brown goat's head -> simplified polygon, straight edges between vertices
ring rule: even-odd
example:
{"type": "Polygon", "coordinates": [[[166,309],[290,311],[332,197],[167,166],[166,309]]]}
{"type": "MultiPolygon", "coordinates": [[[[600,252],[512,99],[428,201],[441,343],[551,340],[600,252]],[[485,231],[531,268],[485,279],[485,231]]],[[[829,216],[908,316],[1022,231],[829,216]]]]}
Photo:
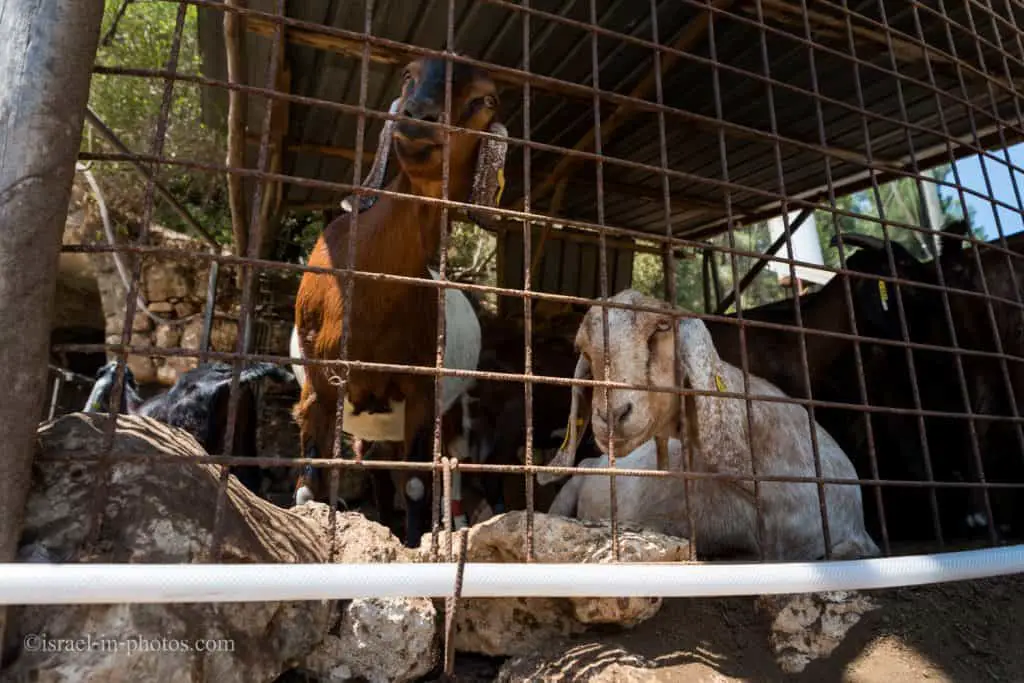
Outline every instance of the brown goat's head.
{"type": "MultiPolygon", "coordinates": [[[[446,61],[438,58],[424,58],[411,62],[404,71],[401,95],[391,105],[390,114],[399,114],[412,120],[386,121],[381,133],[376,157],[364,185],[380,189],[387,174],[389,158],[393,150],[403,172],[413,180],[435,187],[440,197],[444,148],[444,130],[416,122],[439,123],[445,116],[446,61]]],[[[451,173],[473,174],[463,180],[473,188],[468,201],[481,206],[497,206],[504,184],[503,172],[507,148],[505,140],[486,139],[468,133],[453,131],[449,136],[451,173]]],[[[474,66],[453,62],[451,88],[451,125],[470,130],[486,132],[505,138],[508,130],[497,120],[498,97],[496,84],[485,71],[474,66]]],[[[373,206],[376,197],[366,194],[359,199],[359,210],[364,211],[373,206]]],[[[350,212],[354,203],[350,196],[341,204],[350,212]]],[[[470,215],[475,222],[487,222],[470,215]]]]}

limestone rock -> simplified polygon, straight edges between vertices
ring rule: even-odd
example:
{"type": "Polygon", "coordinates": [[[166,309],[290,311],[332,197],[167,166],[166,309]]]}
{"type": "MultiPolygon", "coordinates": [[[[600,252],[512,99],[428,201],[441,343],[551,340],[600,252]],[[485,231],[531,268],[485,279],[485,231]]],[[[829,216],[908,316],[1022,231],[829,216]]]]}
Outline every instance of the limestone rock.
{"type": "MultiPolygon", "coordinates": [[[[661,607],[661,597],[644,598],[541,598],[463,599],[460,603],[455,626],[455,645],[459,650],[495,656],[524,654],[559,637],[582,633],[592,624],[614,624],[632,627],[653,616],[661,607]]],[[[533,540],[535,561],[543,563],[609,563],[612,558],[610,530],[606,523],[584,521],[535,513],[533,540]]],[[[467,562],[525,562],[526,512],[515,511],[495,516],[482,524],[470,528],[468,535],[467,562]]],[[[620,559],[629,562],[674,562],[689,558],[688,541],[622,524],[619,528],[620,559]]],[[[430,556],[430,535],[424,535],[419,550],[424,559],[430,556]]],[[[460,538],[456,536],[453,546],[458,554],[460,538]]],[[[443,533],[439,548],[447,547],[443,533]]]]}
{"type": "MultiPolygon", "coordinates": [[[[412,681],[428,673],[436,664],[439,651],[437,611],[432,601],[426,598],[389,598],[385,599],[359,599],[348,602],[342,609],[340,623],[303,662],[303,668],[317,676],[321,681],[335,683],[358,677],[373,683],[412,681]]],[[[416,561],[415,551],[407,548],[387,528],[367,520],[362,514],[338,512],[336,518],[334,553],[331,557],[329,540],[322,545],[332,561],[339,563],[383,563],[416,561]]],[[[310,521],[319,529],[329,532],[329,506],[321,503],[307,503],[291,509],[297,516],[310,521]]]]}
{"type": "Polygon", "coordinates": [[[153,326],[152,320],[141,310],[137,310],[132,322],[132,330],[134,333],[145,332],[149,332],[153,326]]]}
{"type": "MultiPolygon", "coordinates": [[[[181,339],[181,331],[180,327],[164,324],[162,324],[156,327],[156,346],[162,348],[169,348],[177,346],[181,339]]],[[[158,312],[155,305],[149,308],[155,312],[158,312]]],[[[158,311],[161,313],[166,313],[166,311],[158,311]]]]}
{"type": "Polygon", "coordinates": [[[405,547],[397,537],[386,527],[368,520],[361,513],[347,512],[337,512],[334,538],[336,546],[335,556],[330,557],[330,540],[327,536],[330,528],[330,508],[326,503],[309,502],[292,508],[288,511],[300,518],[306,520],[324,533],[323,550],[327,558],[336,563],[387,563],[416,561],[415,551],[405,547]]]}
{"type": "Polygon", "coordinates": [[[148,304],[149,311],[161,315],[166,315],[174,311],[174,305],[168,302],[152,302],[148,304]]]}
{"type": "Polygon", "coordinates": [[[436,608],[428,598],[386,598],[382,599],[359,599],[349,602],[343,611],[338,637],[330,634],[306,661],[306,668],[318,674],[321,680],[327,682],[339,682],[358,677],[373,683],[402,683],[422,677],[433,669],[438,659],[439,649],[436,634],[436,608]]]}
{"type": "Polygon", "coordinates": [[[145,293],[147,301],[167,301],[174,297],[181,298],[191,293],[191,278],[189,270],[185,264],[178,260],[169,260],[151,261],[147,259],[144,266],[143,275],[143,281],[145,285],[145,293]]]}
{"type": "Polygon", "coordinates": [[[180,318],[184,318],[190,315],[196,314],[199,310],[201,306],[189,301],[182,301],[173,304],[173,309],[176,315],[180,318]]]}
{"type": "MultiPolygon", "coordinates": [[[[68,562],[188,563],[208,554],[218,482],[216,467],[188,462],[189,457],[204,452],[188,434],[145,418],[121,417],[115,439],[102,530],[97,545],[87,544],[91,511],[100,475],[98,465],[75,460],[101,453],[105,415],[72,414],[41,426],[23,539],[68,562]],[[132,452],[148,455],[152,460],[120,461],[132,452]],[[70,457],[70,462],[53,458],[54,454],[70,457]]],[[[21,635],[46,633],[48,638],[162,639],[191,642],[201,639],[228,640],[233,650],[204,654],[184,649],[127,652],[128,646],[84,652],[22,652],[7,673],[13,680],[33,669],[46,681],[201,680],[200,671],[211,680],[226,681],[271,680],[291,662],[314,648],[329,627],[330,607],[326,602],[291,603],[39,606],[23,607],[13,621],[21,635]]],[[[228,483],[228,500],[224,510],[224,562],[322,562],[324,557],[315,525],[255,497],[232,476],[228,483]]]]}
{"type": "Polygon", "coordinates": [[[863,615],[876,609],[880,606],[868,595],[854,591],[833,591],[805,594],[760,596],[756,602],[758,610],[772,618],[770,643],[780,668],[787,673],[801,673],[812,660],[828,657],[841,642],[849,630],[858,623],[863,615]]]}
{"type": "Polygon", "coordinates": [[[211,330],[210,337],[210,344],[213,349],[224,352],[234,351],[237,338],[237,323],[229,320],[214,320],[211,330]]]}
{"type": "MultiPolygon", "coordinates": [[[[127,357],[127,364],[134,374],[136,381],[140,385],[158,381],[157,372],[157,364],[151,356],[133,354],[127,357]]],[[[152,346],[152,340],[149,334],[134,332],[129,343],[133,346],[147,348],[152,346]]],[[[108,338],[108,343],[121,344],[121,338],[119,334],[108,338]]]]}
{"type": "MultiPolygon", "coordinates": [[[[433,606],[422,601],[398,600],[384,606],[348,604],[339,614],[329,601],[255,603],[29,606],[12,609],[2,680],[73,681],[219,681],[270,681],[315,653],[325,672],[346,668],[372,676],[414,675],[429,663],[435,637],[433,606]],[[20,646],[26,635],[45,633],[48,639],[104,638],[120,643],[119,647],[57,652],[24,651],[20,646]],[[393,643],[382,643],[373,636],[386,626],[393,633],[407,633],[402,660],[393,643]],[[219,651],[206,653],[180,645],[201,639],[222,641],[219,651]],[[330,651],[329,629],[338,622],[349,627],[339,635],[345,647],[330,651]],[[129,640],[176,642],[178,646],[129,650],[129,640]]],[[[97,543],[87,541],[101,471],[93,460],[103,447],[107,415],[75,413],[40,426],[37,454],[19,559],[34,562],[188,563],[204,560],[209,555],[220,470],[213,466],[189,461],[203,450],[187,433],[143,417],[119,417],[112,451],[101,531],[97,543]]],[[[227,563],[324,563],[335,546],[340,562],[409,560],[410,554],[389,531],[357,514],[339,514],[331,537],[326,505],[309,504],[299,513],[283,510],[253,495],[231,475],[223,515],[223,561],[227,563]]]]}

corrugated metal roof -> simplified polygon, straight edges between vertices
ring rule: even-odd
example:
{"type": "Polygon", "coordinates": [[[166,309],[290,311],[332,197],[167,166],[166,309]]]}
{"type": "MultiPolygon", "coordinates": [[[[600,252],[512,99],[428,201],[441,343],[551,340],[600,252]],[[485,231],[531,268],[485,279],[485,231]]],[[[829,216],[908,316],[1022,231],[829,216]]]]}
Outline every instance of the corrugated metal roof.
{"type": "MultiPolygon", "coordinates": [[[[1024,138],[1010,81],[1020,80],[1024,55],[1016,28],[1024,10],[1014,2],[996,10],[1005,20],[998,20],[974,2],[947,2],[948,22],[926,7],[918,11],[940,95],[923,86],[930,81],[910,3],[892,0],[882,3],[895,38],[899,78],[894,77],[885,33],[871,22],[884,22],[877,0],[850,0],[864,106],[884,119],[860,114],[844,12],[838,3],[810,0],[814,40],[823,46],[812,51],[818,89],[829,101],[819,101],[826,144],[846,156],[827,159],[838,196],[870,183],[860,159],[868,154],[910,170],[908,161],[915,153],[925,167],[949,161],[939,117],[943,115],[950,134],[973,142],[972,129],[983,132],[986,146],[999,146],[998,119],[1014,122],[1004,133],[1008,141],[1024,138]],[[963,69],[942,57],[954,51],[970,65],[963,69]],[[976,103],[974,112],[957,102],[959,98],[976,103]],[[1001,41],[1011,56],[1004,58],[995,47],[1001,41]],[[980,75],[987,71],[1005,83],[994,83],[980,75]],[[907,129],[905,120],[926,129],[907,129]]],[[[819,149],[818,107],[812,95],[811,51],[805,43],[800,4],[790,0],[733,3],[732,15],[717,15],[714,21],[714,61],[708,38],[698,40],[663,78],[665,105],[715,120],[715,71],[724,120],[767,134],[773,128],[767,83],[737,70],[770,77],[804,92],[775,85],[772,89],[777,134],[793,143],[727,133],[722,144],[714,128],[666,114],[669,168],[703,179],[728,179],[749,189],[732,192],[735,217],[778,213],[778,201],[762,193],[784,193],[790,197],[826,197],[826,159],[819,149]],[[758,3],[767,15],[768,32],[756,25],[758,3]]],[[[455,3],[455,48],[458,53],[508,67],[522,66],[522,14],[497,2],[460,0],[455,3]]],[[[657,173],[605,163],[605,217],[608,225],[664,233],[661,179],[657,173]]],[[[294,94],[353,104],[359,101],[359,59],[290,42],[287,49],[294,94]]],[[[591,83],[591,34],[534,15],[531,20],[531,72],[577,84],[591,83]]],[[[436,50],[445,46],[447,0],[377,0],[372,21],[373,35],[436,50]]],[[[593,100],[555,93],[533,88],[530,139],[571,148],[593,125],[593,100]]],[[[725,191],[703,181],[672,178],[673,228],[678,235],[702,235],[722,229],[725,216],[725,191]]],[[[292,104],[288,144],[354,149],[357,117],[324,108],[292,104]]],[[[653,68],[651,49],[603,35],[597,44],[600,88],[626,94],[653,68]]],[[[661,167],[658,116],[642,111],[604,141],[605,155],[661,167]]],[[[289,3],[290,18],[361,32],[364,3],[341,0],[305,0],[289,3]]],[[[597,0],[601,27],[647,40],[652,37],[648,4],[632,0],[597,0]]],[[[338,156],[291,150],[285,159],[285,174],[352,183],[352,162],[338,156]]],[[[221,11],[200,8],[200,35],[206,76],[226,80],[221,11]]],[[[578,165],[561,216],[570,219],[597,221],[594,163],[578,165]]],[[[691,22],[708,22],[700,8],[679,0],[657,1],[660,43],[669,45],[691,22]]],[[[398,91],[400,71],[395,65],[371,63],[367,105],[384,112],[398,91]]],[[[248,83],[264,87],[270,39],[248,34],[248,83]]],[[[509,206],[523,195],[523,147],[511,144],[503,206],[509,206]]],[[[585,22],[589,20],[589,0],[533,0],[530,7],[585,22]]],[[[511,85],[502,92],[502,114],[512,136],[523,136],[521,89],[511,85]]],[[[337,203],[343,195],[291,185],[285,198],[292,203],[337,203]]],[[[223,126],[227,93],[207,90],[205,104],[210,121],[223,126]]],[[[535,188],[560,156],[533,149],[531,161],[535,188]]],[[[263,98],[250,97],[248,130],[258,135],[262,121],[263,98]]],[[[372,151],[381,122],[368,118],[365,147],[372,151]]],[[[274,0],[249,0],[251,9],[272,13],[274,0]]],[[[604,101],[601,115],[608,117],[615,105],[604,101]]],[[[256,147],[249,147],[249,164],[255,165],[256,147]]],[[[547,199],[533,209],[547,211],[547,199]]],[[[960,147],[957,157],[974,153],[960,147]]]]}

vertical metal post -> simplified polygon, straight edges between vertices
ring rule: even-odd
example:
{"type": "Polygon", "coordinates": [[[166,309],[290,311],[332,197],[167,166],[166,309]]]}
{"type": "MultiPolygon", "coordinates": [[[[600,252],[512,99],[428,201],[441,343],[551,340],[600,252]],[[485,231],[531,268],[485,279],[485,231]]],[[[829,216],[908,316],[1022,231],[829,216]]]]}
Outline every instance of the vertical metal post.
{"type": "MultiPolygon", "coordinates": [[[[10,0],[4,3],[0,25],[0,71],[6,81],[0,91],[0,314],[0,384],[18,399],[0,402],[0,562],[14,561],[29,487],[36,429],[44,404],[47,386],[48,348],[61,238],[65,223],[103,9],[100,0],[10,0]]],[[[0,608],[0,644],[4,636],[5,612],[0,608]]]]}
{"type": "Polygon", "coordinates": [[[53,386],[47,420],[53,420],[54,418],[64,378],[64,373],[58,372],[55,376],[53,386]]]}
{"type": "Polygon", "coordinates": [[[202,333],[199,350],[200,354],[200,363],[204,363],[208,360],[206,355],[210,350],[210,343],[216,303],[216,295],[218,283],[219,271],[219,261],[213,260],[210,265],[207,294],[205,307],[202,333]]]}

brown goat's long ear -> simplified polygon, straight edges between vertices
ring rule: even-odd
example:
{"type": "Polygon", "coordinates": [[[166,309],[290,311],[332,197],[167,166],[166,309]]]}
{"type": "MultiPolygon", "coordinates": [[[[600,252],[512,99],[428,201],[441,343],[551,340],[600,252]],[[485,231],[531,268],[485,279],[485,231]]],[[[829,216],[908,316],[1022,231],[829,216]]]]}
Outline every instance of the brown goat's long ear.
{"type": "MultiPolygon", "coordinates": [[[[556,467],[570,467],[574,465],[576,452],[583,434],[589,424],[591,411],[591,389],[587,387],[573,386],[569,417],[565,438],[555,455],[546,465],[556,467]]],[[[590,365],[585,356],[581,354],[578,359],[574,374],[575,379],[592,379],[590,365]]],[[[535,475],[537,483],[544,485],[558,481],[568,475],[539,472],[535,475]]]]}
{"type": "MultiPolygon", "coordinates": [[[[507,140],[508,133],[505,125],[495,121],[490,125],[488,132],[501,137],[500,141],[488,138],[481,139],[470,202],[476,206],[495,207],[499,205],[505,184],[504,171],[508,145],[507,140]]],[[[497,221],[495,216],[471,209],[466,212],[471,221],[483,227],[489,227],[497,221]]]]}
{"type": "MultiPolygon", "coordinates": [[[[386,119],[379,136],[378,145],[374,161],[362,184],[363,186],[378,189],[382,186],[387,173],[389,159],[392,146],[392,134],[396,121],[386,119]]],[[[350,214],[357,205],[359,213],[365,211],[372,207],[379,197],[375,195],[360,195],[352,194],[342,200],[341,207],[350,214]]],[[[389,114],[398,114],[401,98],[397,98],[392,103],[389,109],[389,114]]]]}

